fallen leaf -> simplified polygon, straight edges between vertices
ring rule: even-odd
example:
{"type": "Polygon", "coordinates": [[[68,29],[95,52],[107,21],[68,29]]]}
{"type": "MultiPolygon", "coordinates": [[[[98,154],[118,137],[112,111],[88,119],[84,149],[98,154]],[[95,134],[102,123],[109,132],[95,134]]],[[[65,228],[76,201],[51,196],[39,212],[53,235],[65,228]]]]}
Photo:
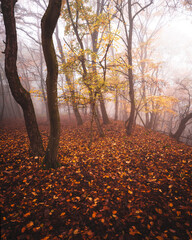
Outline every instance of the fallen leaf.
{"type": "Polygon", "coordinates": [[[21,233],[24,233],[26,229],[24,226],[21,230],[21,233]]]}
{"type": "Polygon", "coordinates": [[[75,229],[73,233],[75,235],[77,235],[79,233],[79,229],[75,229]]]}
{"type": "Polygon", "coordinates": [[[97,214],[95,211],[92,213],[92,218],[95,218],[97,214]]]}
{"type": "Polygon", "coordinates": [[[62,216],[63,216],[67,213],[63,212],[59,215],[62,216]]]}
{"type": "Polygon", "coordinates": [[[156,212],[160,214],[162,214],[162,209],[158,208],[155,208],[156,212]]]}
{"type": "Polygon", "coordinates": [[[31,213],[29,212],[25,214],[24,213],[24,217],[27,217],[31,215],[31,213]]]}
{"type": "Polygon", "coordinates": [[[164,240],[164,238],[160,236],[155,237],[159,240],[164,240]]]}
{"type": "Polygon", "coordinates": [[[50,239],[50,236],[47,236],[41,239],[42,240],[46,240],[50,239]]]}
{"type": "Polygon", "coordinates": [[[26,226],[26,228],[29,228],[33,226],[34,224],[31,220],[26,226]]]}

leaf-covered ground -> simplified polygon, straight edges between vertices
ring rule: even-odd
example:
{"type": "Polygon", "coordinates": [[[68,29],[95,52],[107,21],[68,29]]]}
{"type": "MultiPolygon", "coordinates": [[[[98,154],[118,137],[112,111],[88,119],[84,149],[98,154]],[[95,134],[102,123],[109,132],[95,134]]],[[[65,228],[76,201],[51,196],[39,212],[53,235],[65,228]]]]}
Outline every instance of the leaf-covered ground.
{"type": "MultiPolygon", "coordinates": [[[[79,128],[73,127],[62,127],[59,156],[63,167],[56,170],[43,170],[35,157],[28,156],[28,140],[24,127],[10,128],[5,127],[0,130],[1,142],[0,146],[1,170],[0,180],[1,186],[0,204],[1,208],[1,238],[12,240],[39,239],[43,240],[74,239],[116,239],[120,240],[143,239],[179,239],[183,240],[192,239],[192,148],[177,142],[164,135],[151,131],[147,131],[137,126],[132,136],[127,137],[122,123],[115,122],[105,127],[106,138],[95,137],[92,147],[88,150],[89,136],[89,129],[87,125],[79,128]]],[[[48,130],[46,126],[40,126],[45,146],[47,142],[48,130]]]]}

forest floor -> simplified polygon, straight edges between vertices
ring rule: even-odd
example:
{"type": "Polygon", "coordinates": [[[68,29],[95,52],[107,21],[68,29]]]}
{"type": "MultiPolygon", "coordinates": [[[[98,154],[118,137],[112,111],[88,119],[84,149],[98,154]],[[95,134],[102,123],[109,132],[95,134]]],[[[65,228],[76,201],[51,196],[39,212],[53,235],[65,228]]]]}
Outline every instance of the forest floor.
{"type": "MultiPolygon", "coordinates": [[[[29,142],[24,126],[4,127],[0,129],[1,140],[0,145],[1,171],[0,175],[1,189],[0,201],[1,211],[1,239],[26,240],[39,239],[43,240],[74,239],[115,239],[119,240],[154,239],[160,240],[164,239],[183,240],[192,239],[192,147],[179,143],[165,135],[136,126],[133,135],[129,137],[126,135],[123,123],[114,122],[104,127],[106,136],[102,138],[97,137],[96,132],[91,148],[88,148],[89,140],[89,128],[87,124],[78,128],[74,126],[62,126],[59,155],[62,166],[55,170],[43,170],[39,162],[43,160],[28,155],[29,142]]],[[[47,144],[48,126],[39,125],[45,146],[47,144]]]]}

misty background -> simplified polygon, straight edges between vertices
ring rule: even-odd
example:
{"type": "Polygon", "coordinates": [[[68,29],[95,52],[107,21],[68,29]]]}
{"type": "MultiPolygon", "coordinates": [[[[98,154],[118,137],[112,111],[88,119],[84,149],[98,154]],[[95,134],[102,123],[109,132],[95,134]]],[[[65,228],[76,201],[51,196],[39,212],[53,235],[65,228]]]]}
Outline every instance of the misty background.
{"type": "MultiPolygon", "coordinates": [[[[136,102],[138,111],[137,124],[143,125],[146,120],[147,113],[149,116],[155,115],[155,119],[151,128],[158,131],[168,134],[176,130],[181,119],[188,113],[192,111],[192,32],[192,20],[191,11],[179,6],[170,8],[164,3],[167,1],[154,1],[154,3],[139,16],[135,21],[133,41],[134,75],[134,86],[136,93],[136,102]],[[148,109],[142,107],[142,84],[140,80],[142,74],[145,76],[146,96],[148,103],[148,109]],[[145,59],[141,57],[141,53],[145,47],[147,42],[146,55],[145,59]],[[145,72],[141,72],[143,62],[145,66],[145,72]],[[150,78],[154,73],[154,79],[150,78]]],[[[43,0],[38,1],[34,0],[29,2],[24,0],[20,0],[16,4],[15,12],[18,38],[18,59],[17,64],[19,76],[23,85],[31,94],[37,116],[39,121],[48,122],[48,117],[46,99],[46,68],[42,51],[41,42],[41,18],[46,8],[47,2],[43,0]]],[[[129,115],[130,108],[130,104],[128,96],[129,87],[124,76],[113,67],[107,69],[106,87],[103,91],[103,95],[107,112],[111,119],[126,121],[129,115]]],[[[0,16],[0,46],[1,50],[0,57],[0,123],[13,122],[23,119],[22,112],[19,106],[12,97],[4,70],[4,64],[5,32],[2,14],[0,16]]],[[[68,121],[75,120],[69,94],[69,87],[67,86],[65,72],[59,51],[58,42],[55,34],[54,39],[60,70],[58,82],[58,91],[60,115],[62,121],[68,121]]],[[[72,79],[78,105],[79,111],[84,119],[89,119],[90,113],[90,108],[87,102],[87,92],[81,81],[79,72],[71,67],[72,71],[72,79]]],[[[112,46],[109,51],[107,62],[108,66],[113,66],[112,59],[121,59],[125,52],[122,40],[119,36],[123,36],[123,27],[117,20],[111,19],[111,28],[117,34],[112,46]]],[[[66,30],[66,20],[61,16],[58,24],[57,35],[63,47],[64,54],[68,62],[72,55],[70,47],[76,45],[74,35],[66,30]]],[[[180,139],[182,141],[188,144],[192,145],[192,118],[188,123],[180,139]]],[[[85,45],[89,48],[89,38],[85,39],[85,45]]],[[[98,104],[97,112],[101,116],[101,111],[98,104]]]]}

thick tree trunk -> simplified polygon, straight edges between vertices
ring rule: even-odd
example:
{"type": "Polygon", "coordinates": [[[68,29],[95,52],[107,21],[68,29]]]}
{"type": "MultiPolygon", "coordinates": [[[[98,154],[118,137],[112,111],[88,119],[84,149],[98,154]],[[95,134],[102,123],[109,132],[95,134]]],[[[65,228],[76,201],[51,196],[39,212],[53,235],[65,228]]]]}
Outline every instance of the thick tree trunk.
{"type": "Polygon", "coordinates": [[[17,0],[1,0],[1,4],[4,21],[6,33],[6,38],[5,61],[5,70],[6,74],[12,94],[17,103],[21,106],[24,114],[25,123],[28,135],[30,142],[30,149],[33,155],[37,155],[39,156],[44,154],[43,144],[37,123],[34,109],[32,101],[29,92],[26,91],[21,84],[20,81],[17,70],[16,62],[17,60],[17,43],[16,26],[14,12],[14,7],[17,0]]]}
{"type": "Polygon", "coordinates": [[[43,164],[45,164],[46,168],[56,168],[60,165],[57,157],[58,153],[59,146],[60,132],[60,121],[58,105],[57,90],[58,66],[56,55],[52,38],[53,33],[55,28],[60,14],[61,6],[61,0],[49,0],[49,4],[41,22],[42,34],[42,43],[45,60],[47,68],[47,79],[46,77],[47,95],[48,105],[50,125],[50,133],[49,140],[44,159],[43,164]]]}
{"type": "Polygon", "coordinates": [[[176,139],[176,140],[180,140],[179,139],[185,129],[187,121],[188,122],[191,118],[192,120],[192,112],[188,114],[181,120],[181,121],[177,130],[174,134],[170,133],[170,136],[176,139]]]}

